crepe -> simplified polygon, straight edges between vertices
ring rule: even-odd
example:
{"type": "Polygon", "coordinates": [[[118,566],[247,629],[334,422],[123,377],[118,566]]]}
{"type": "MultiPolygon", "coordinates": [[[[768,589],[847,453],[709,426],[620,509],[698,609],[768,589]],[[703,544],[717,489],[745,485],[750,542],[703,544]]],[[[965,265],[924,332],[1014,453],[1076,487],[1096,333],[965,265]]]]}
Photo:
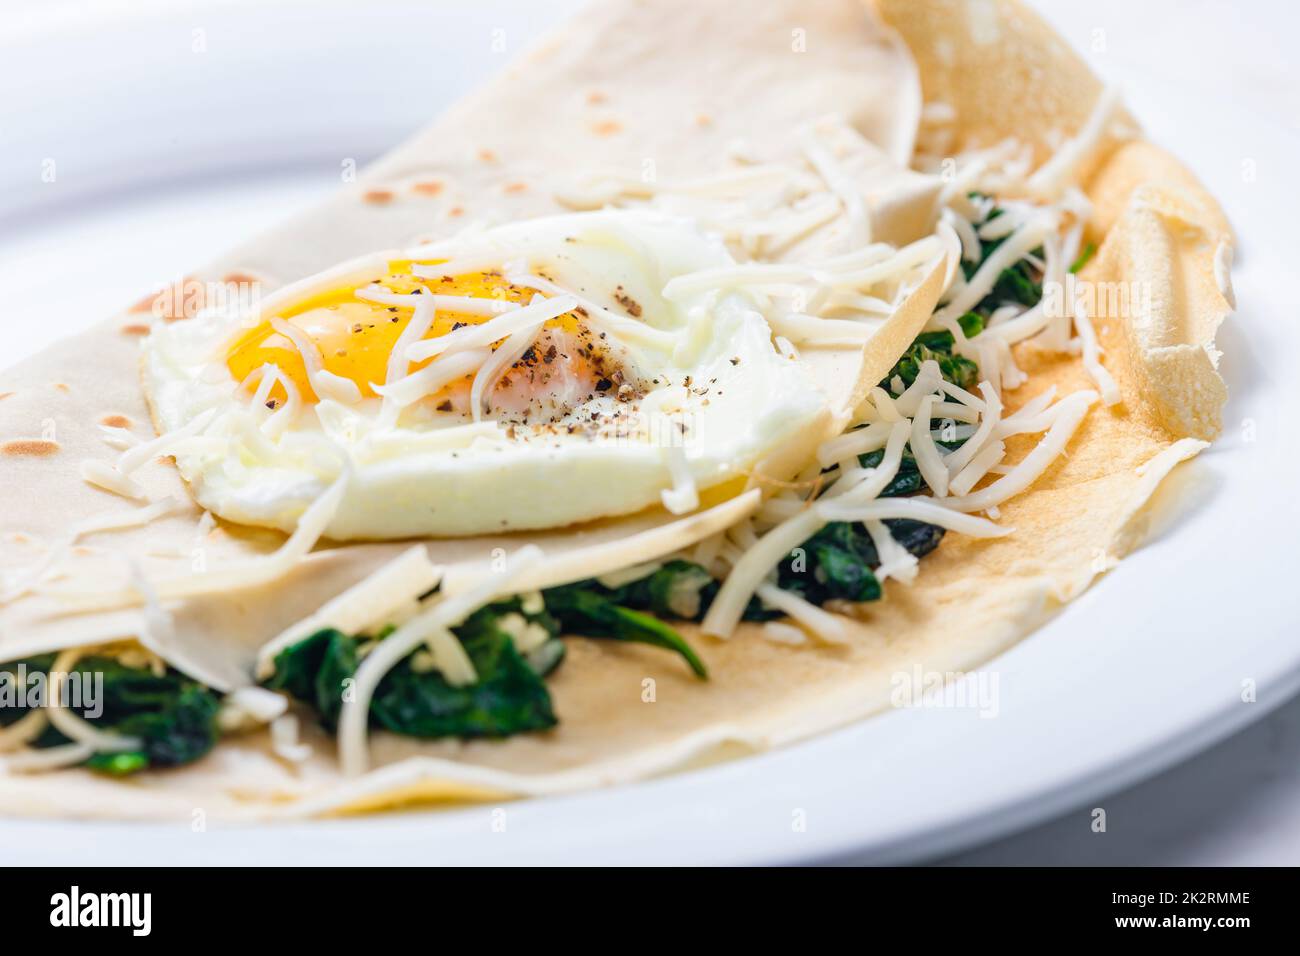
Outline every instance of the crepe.
{"type": "MultiPolygon", "coordinates": [[[[899,673],[956,673],[976,668],[1042,624],[1141,541],[1160,480],[1217,433],[1225,391],[1214,367],[1213,332],[1232,307],[1216,267],[1232,237],[1217,204],[1174,159],[1141,139],[1107,135],[1083,158],[1076,173],[1096,207],[1092,225],[1101,246],[1085,278],[1150,284],[1149,308],[1098,332],[1123,404],[1091,411],[1063,457],[1027,491],[1001,507],[1015,535],[990,541],[950,535],[909,588],[887,581],[885,599],[856,609],[847,644],[782,646],[745,624],[728,641],[681,628],[710,668],[711,680],[699,683],[680,661],[652,648],[569,637],[567,662],[548,681],[560,721],[558,729],[496,741],[427,741],[373,734],[371,774],[354,780],[340,774],[331,737],[307,727],[312,757],[297,763],[275,757],[265,733],[228,737],[198,764],[117,781],[76,769],[41,775],[0,775],[0,808],[9,813],[154,818],[192,814],[241,819],[347,812],[408,804],[546,794],[629,781],[785,744],[886,708],[899,673]]],[[[637,3],[612,0],[592,8],[322,206],[196,272],[198,278],[254,277],[272,288],[366,251],[454,233],[469,219],[501,221],[559,211],[576,153],[586,165],[637,171],[652,156],[661,175],[685,178],[711,171],[738,136],[757,154],[780,155],[792,129],[823,113],[843,115],[895,165],[910,159],[922,102],[946,102],[955,112],[956,147],[994,143],[1010,134],[1034,145],[1040,161],[1084,124],[1101,85],[1049,30],[1018,3],[881,2],[874,13],[852,0],[769,3],[745,18],[724,2],[637,3]],[[1030,80],[1044,95],[1023,95],[1030,80]]],[[[0,376],[0,442],[6,494],[0,508],[5,571],[30,567],[77,522],[136,507],[82,482],[77,463],[109,456],[96,427],[105,421],[144,431],[149,416],[135,374],[141,315],[126,313],[0,376]]],[[[258,646],[405,548],[408,544],[325,547],[267,586],[179,602],[172,609],[182,642],[153,649],[221,691],[249,683],[258,646]]],[[[195,508],[135,529],[85,537],[113,552],[76,554],[64,580],[79,583],[121,576],[121,553],[134,555],[151,575],[192,568],[219,568],[273,551],[283,536],[223,524],[205,534],[195,508]]],[[[0,660],[148,632],[141,607],[73,614],[56,598],[36,593],[0,607],[0,660]]],[[[536,542],[551,555],[673,524],[664,512],[517,538],[430,542],[434,562],[481,562],[494,547],[536,542]]],[[[942,291],[937,272],[854,361],[846,408],[882,377],[924,324],[942,291]]],[[[894,169],[898,184],[872,210],[878,235],[903,243],[923,231],[933,184],[894,169]]],[[[1080,360],[1023,344],[1015,352],[1036,394],[1052,383],[1065,392],[1092,386],[1080,360]]],[[[165,461],[139,475],[151,492],[185,496],[183,481],[165,461]]]]}

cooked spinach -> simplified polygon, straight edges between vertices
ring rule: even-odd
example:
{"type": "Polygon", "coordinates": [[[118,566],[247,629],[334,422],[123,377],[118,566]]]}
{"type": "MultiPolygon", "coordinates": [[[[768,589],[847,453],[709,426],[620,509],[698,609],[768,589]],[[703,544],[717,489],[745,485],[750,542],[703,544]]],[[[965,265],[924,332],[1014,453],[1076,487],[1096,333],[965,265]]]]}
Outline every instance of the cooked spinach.
{"type": "Polygon", "coordinates": [[[798,594],[805,599],[819,605],[830,599],[863,602],[878,600],[882,595],[882,588],[872,569],[879,561],[870,537],[861,526],[844,522],[831,522],[801,545],[802,555],[793,551],[778,568],[778,583],[780,587],[798,594]]]}
{"type": "MultiPolygon", "coordinates": [[[[378,684],[369,708],[370,724],[400,734],[425,738],[456,737],[501,737],[521,732],[547,729],[557,723],[543,675],[559,664],[563,648],[554,638],[559,626],[547,615],[523,615],[518,599],[483,607],[455,629],[474,667],[479,680],[469,686],[453,686],[436,670],[416,667],[414,651],[390,670],[378,684]],[[502,622],[511,613],[547,628],[552,638],[539,647],[538,664],[520,654],[502,622]]],[[[276,671],[265,686],[283,691],[313,707],[326,729],[335,730],[347,690],[360,662],[359,648],[366,639],[326,628],[283,650],[275,659],[276,671]]]]}
{"type": "MultiPolygon", "coordinates": [[[[831,599],[858,602],[877,601],[882,595],[881,585],[874,573],[881,561],[871,536],[860,523],[831,522],[801,546],[802,555],[792,552],[779,568],[779,587],[799,594],[808,601],[820,605],[831,599]]],[[[916,521],[901,519],[890,519],[883,522],[894,539],[919,559],[937,547],[944,533],[942,528],[916,521]]]]}
{"type": "MultiPolygon", "coordinates": [[[[979,376],[979,367],[974,361],[954,353],[955,340],[950,331],[922,332],[903,354],[880,384],[888,391],[896,376],[906,387],[914,383],[923,362],[932,360],[938,363],[942,377],[947,381],[967,390],[975,389],[979,376]]],[[[968,312],[957,320],[967,338],[975,337],[983,330],[985,322],[984,317],[974,312],[968,312]]]]}
{"type": "MultiPolygon", "coordinates": [[[[217,714],[220,707],[219,695],[170,667],[161,676],[148,669],[128,667],[113,657],[90,656],[79,659],[72,669],[84,686],[94,686],[100,699],[80,701],[101,711],[93,718],[90,706],[73,709],[102,730],[140,739],[141,745],[138,750],[95,754],[84,763],[89,769],[120,776],[149,768],[164,768],[191,763],[206,754],[218,739],[217,714]]],[[[28,675],[38,672],[47,675],[54,662],[54,655],[46,655],[0,666],[15,678],[22,663],[28,675]]],[[[50,726],[31,745],[44,748],[70,742],[62,733],[50,726]]],[[[29,708],[8,705],[0,708],[0,726],[9,724],[22,717],[29,708]]]]}
{"type": "MultiPolygon", "coordinates": [[[[928,490],[928,486],[921,474],[909,445],[904,448],[899,468],[894,477],[880,493],[880,497],[893,497],[913,495],[928,490]]],[[[883,460],[884,449],[858,455],[859,464],[864,468],[877,468],[883,460]]],[[[939,439],[936,444],[951,450],[961,447],[962,441],[946,441],[939,439]]]]}
{"type": "MultiPolygon", "coordinates": [[[[666,563],[649,575],[613,589],[603,588],[603,592],[614,603],[635,609],[648,611],[658,616],[689,620],[699,620],[715,595],[720,585],[705,568],[690,561],[675,559],[666,563]]],[[[587,582],[588,587],[596,582],[587,582]]]]}
{"type": "MultiPolygon", "coordinates": [[[[683,559],[673,559],[647,576],[616,588],[609,588],[594,579],[581,581],[566,587],[598,595],[619,606],[669,619],[697,621],[702,620],[721,586],[703,566],[683,559]]],[[[763,607],[755,597],[749,603],[743,615],[745,620],[758,621],[773,619],[782,615],[763,607]]]]}
{"type": "MultiPolygon", "coordinates": [[[[557,617],[564,631],[585,636],[648,644],[674,651],[682,657],[698,677],[707,679],[707,668],[686,641],[674,630],[652,615],[614,601],[591,582],[580,582],[576,584],[547,589],[543,594],[548,611],[557,617]]],[[[648,605],[664,616],[685,617],[674,612],[668,603],[661,603],[647,590],[648,605]]]]}
{"type": "MultiPolygon", "coordinates": [[[[881,563],[873,541],[863,526],[844,522],[832,522],[792,551],[777,566],[777,585],[819,605],[831,599],[859,602],[877,601],[883,592],[873,571],[881,563]]],[[[569,600],[588,601],[592,596],[669,619],[699,620],[703,617],[720,587],[703,566],[679,559],[668,562],[652,574],[619,588],[607,588],[592,579],[569,586],[569,600]]],[[[884,522],[895,540],[919,558],[935,549],[944,534],[943,529],[913,520],[891,519],[884,522]]],[[[748,604],[742,617],[753,622],[782,617],[781,612],[765,607],[756,596],[748,604]]],[[[891,484],[892,494],[911,493],[891,484]]],[[[553,607],[547,591],[548,607],[553,607]]]]}
{"type": "Polygon", "coordinates": [[[459,628],[458,635],[477,672],[478,682],[465,687],[453,687],[436,671],[416,672],[408,658],[388,673],[376,689],[370,708],[371,721],[391,732],[425,738],[453,736],[464,738],[508,736],[519,732],[545,730],[557,724],[549,692],[542,677],[517,650],[513,640],[499,625],[500,617],[485,608],[459,628]]]}
{"type": "MultiPolygon", "coordinates": [[[[478,679],[472,686],[451,686],[436,669],[419,668],[414,651],[389,671],[380,682],[371,700],[369,716],[370,725],[401,734],[425,738],[456,737],[502,737],[517,733],[547,729],[557,723],[544,677],[560,665],[565,652],[560,633],[649,644],[679,653],[697,676],[707,678],[705,665],[677,631],[650,614],[620,602],[621,593],[590,581],[544,590],[542,611],[528,612],[519,596],[483,607],[453,630],[473,663],[478,679]],[[545,629],[550,638],[526,656],[518,652],[506,622],[513,616],[545,629]]],[[[275,673],[264,685],[271,689],[282,690],[313,707],[325,728],[336,729],[346,690],[359,665],[361,645],[370,639],[326,628],[283,650],[275,659],[275,673]]],[[[654,583],[639,582],[637,601],[667,612],[669,583],[662,577],[654,583]]]]}
{"type": "MultiPolygon", "coordinates": [[[[1013,302],[1028,307],[1035,305],[1041,300],[1043,293],[1041,277],[1029,261],[1022,259],[1001,272],[991,291],[977,305],[975,311],[986,317],[1003,304],[1013,302]]],[[[1007,236],[992,240],[980,240],[981,249],[978,261],[973,262],[963,259],[961,264],[966,280],[972,278],[993,252],[1004,242],[1007,236]]],[[[1004,209],[994,206],[981,222],[975,224],[976,229],[1004,214],[1004,209]]],[[[1041,257],[1043,253],[1041,247],[1033,251],[1035,256],[1041,257]]],[[[971,194],[972,198],[980,198],[978,194],[971,194]]]]}

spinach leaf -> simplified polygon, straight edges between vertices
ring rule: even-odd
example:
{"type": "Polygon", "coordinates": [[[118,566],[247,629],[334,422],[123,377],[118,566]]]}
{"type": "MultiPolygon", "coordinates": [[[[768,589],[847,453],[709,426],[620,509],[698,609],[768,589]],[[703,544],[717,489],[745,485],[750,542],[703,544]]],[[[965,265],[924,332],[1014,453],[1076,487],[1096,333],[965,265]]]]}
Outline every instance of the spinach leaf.
{"type": "MultiPolygon", "coordinates": [[[[1039,303],[1043,294],[1041,280],[1033,266],[1023,259],[1001,272],[991,291],[977,305],[975,311],[986,317],[1003,304],[1013,302],[1029,307],[1039,303]]],[[[963,259],[961,265],[966,279],[970,280],[994,251],[1005,241],[1007,236],[992,240],[981,240],[980,258],[975,262],[963,259]]],[[[980,223],[976,223],[976,228],[1002,215],[1004,210],[995,206],[980,223]]],[[[1041,257],[1044,253],[1041,248],[1034,250],[1034,255],[1041,257]]],[[[983,198],[978,194],[971,194],[971,198],[983,198]]]]}
{"type": "Polygon", "coordinates": [[[919,559],[936,549],[945,534],[945,529],[931,524],[910,519],[887,519],[883,522],[890,530],[891,536],[909,552],[919,559]]]}
{"type": "Polygon", "coordinates": [[[503,737],[522,732],[548,729],[557,723],[545,681],[518,652],[511,637],[499,627],[499,619],[484,618],[473,628],[462,627],[460,637],[480,679],[474,684],[456,688],[446,682],[438,671],[416,672],[409,657],[387,674],[378,686],[369,710],[372,722],[394,733],[425,738],[454,736],[462,738],[503,737]]]}
{"type": "MultiPolygon", "coordinates": [[[[898,471],[895,476],[881,492],[880,497],[891,497],[913,495],[927,489],[927,485],[920,473],[914,457],[910,451],[910,447],[905,447],[898,471]]],[[[878,468],[884,457],[884,448],[857,456],[862,468],[878,468]]]]}
{"type": "Polygon", "coordinates": [[[830,599],[863,602],[878,600],[882,595],[882,588],[871,567],[880,563],[870,537],[860,525],[833,521],[804,542],[797,551],[791,552],[778,568],[778,584],[781,588],[798,594],[806,600],[819,605],[830,599]]]}
{"type": "MultiPolygon", "coordinates": [[[[906,387],[914,383],[923,362],[932,360],[938,363],[942,377],[947,381],[969,391],[976,387],[979,377],[979,365],[965,357],[922,344],[918,338],[901,356],[881,384],[887,390],[896,375],[906,387]]],[[[934,334],[948,337],[948,350],[952,347],[951,333],[943,332],[934,334]]]]}
{"type": "MultiPolygon", "coordinates": [[[[677,652],[699,678],[707,678],[707,668],[689,645],[675,630],[649,614],[617,603],[589,582],[578,583],[547,589],[544,594],[547,609],[559,620],[564,631],[585,636],[649,644],[677,652]]],[[[666,616],[677,616],[665,602],[658,611],[666,616]]],[[[647,602],[655,600],[647,588],[647,602]]]]}
{"type": "MultiPolygon", "coordinates": [[[[923,361],[932,360],[938,363],[942,377],[949,382],[968,390],[975,389],[979,376],[979,369],[976,363],[953,352],[955,342],[951,332],[945,330],[921,333],[899,359],[880,385],[887,390],[896,375],[907,387],[915,381],[923,361]]],[[[984,317],[974,312],[968,312],[957,321],[968,339],[977,335],[984,329],[984,317]]]]}
{"type": "MultiPolygon", "coordinates": [[[[660,618],[697,621],[702,620],[721,586],[703,566],[683,559],[673,559],[648,576],[615,588],[608,588],[592,578],[567,586],[602,596],[614,604],[636,611],[646,611],[660,618]]],[[[762,621],[782,617],[781,613],[768,610],[754,597],[743,612],[743,620],[762,621]]]]}
{"type": "MultiPolygon", "coordinates": [[[[789,590],[818,605],[832,599],[860,602],[879,600],[883,589],[873,571],[881,564],[874,542],[864,527],[858,523],[831,522],[801,546],[802,554],[793,551],[778,568],[778,583],[784,590],[789,590]]],[[[888,519],[883,522],[896,541],[918,558],[935,550],[945,531],[937,526],[907,519],[888,519]]]]}
{"type": "MultiPolygon", "coordinates": [[[[99,729],[140,739],[142,745],[134,751],[95,754],[84,763],[91,769],[119,776],[145,769],[178,766],[195,761],[212,749],[219,735],[216,719],[221,704],[218,694],[171,668],[159,676],[149,669],[128,667],[112,657],[92,656],[81,658],[72,669],[85,688],[95,688],[98,700],[82,699],[83,706],[75,710],[99,729]]],[[[53,654],[3,665],[0,669],[16,675],[19,662],[26,665],[27,673],[40,672],[47,675],[54,662],[53,654]]],[[[51,726],[32,745],[41,748],[70,742],[51,726]]],[[[20,718],[28,708],[0,707],[0,725],[6,725],[20,718]]]]}
{"type": "Polygon", "coordinates": [[[650,575],[614,589],[604,589],[605,595],[616,604],[635,609],[649,611],[657,616],[689,620],[699,620],[717,592],[719,585],[704,567],[686,560],[675,559],[666,563],[650,575]]]}
{"type": "MultiPolygon", "coordinates": [[[[507,614],[520,614],[527,622],[540,623],[554,636],[559,626],[548,616],[521,614],[519,598],[482,608],[454,630],[474,665],[479,681],[469,686],[451,686],[437,670],[415,669],[415,651],[392,668],[378,684],[370,706],[369,723],[399,734],[424,738],[457,737],[498,737],[552,727],[557,723],[542,675],[558,665],[563,656],[562,644],[551,638],[530,658],[520,655],[502,623],[507,614]]],[[[277,654],[275,674],[265,683],[271,689],[284,690],[313,707],[326,729],[336,730],[345,691],[358,666],[361,640],[329,628],[315,633],[277,654]]]]}

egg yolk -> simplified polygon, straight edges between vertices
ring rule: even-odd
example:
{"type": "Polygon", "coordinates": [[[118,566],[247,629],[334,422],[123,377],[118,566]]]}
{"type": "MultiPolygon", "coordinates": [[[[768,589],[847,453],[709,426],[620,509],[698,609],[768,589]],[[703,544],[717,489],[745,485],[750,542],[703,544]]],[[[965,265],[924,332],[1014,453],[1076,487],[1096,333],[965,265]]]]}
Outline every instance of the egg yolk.
{"type": "MultiPolygon", "coordinates": [[[[280,312],[277,316],[302,330],[319,348],[325,370],[354,382],[364,398],[376,396],[371,384],[386,385],[387,369],[392,349],[414,314],[412,308],[377,304],[358,299],[352,287],[322,293],[280,312]]],[[[240,382],[269,362],[294,383],[304,402],[316,401],[301,354],[289,338],[278,333],[268,319],[239,338],[227,353],[227,367],[235,380],[240,382]]],[[[406,294],[418,289],[442,295],[496,299],[525,305],[537,294],[534,290],[510,284],[499,273],[487,272],[424,280],[410,274],[411,262],[389,262],[388,275],[380,282],[388,291],[406,294]]],[[[489,321],[489,316],[439,310],[424,338],[441,337],[459,326],[489,321]]],[[[570,312],[544,324],[538,345],[549,338],[579,335],[580,319],[570,312]]],[[[562,356],[566,362],[585,362],[588,357],[582,349],[572,349],[562,356]]],[[[278,405],[288,398],[279,382],[270,392],[270,400],[278,405]]],[[[409,364],[408,374],[436,361],[436,357],[409,364]]],[[[600,381],[594,372],[578,370],[580,378],[600,381]]]]}

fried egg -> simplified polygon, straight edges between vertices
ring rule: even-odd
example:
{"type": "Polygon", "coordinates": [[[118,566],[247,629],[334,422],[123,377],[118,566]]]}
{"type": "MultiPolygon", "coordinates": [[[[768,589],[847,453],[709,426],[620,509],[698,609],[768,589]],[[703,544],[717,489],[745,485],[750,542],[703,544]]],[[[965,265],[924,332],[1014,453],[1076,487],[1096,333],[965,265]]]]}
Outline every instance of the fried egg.
{"type": "Polygon", "coordinates": [[[159,432],[186,432],[170,450],[200,505],[231,522],[293,530],[304,509],[343,475],[346,491],[326,533],[337,540],[466,535],[558,527],[661,505],[682,514],[705,497],[741,487],[755,466],[825,438],[833,418],[826,397],[803,365],[776,349],[760,295],[693,281],[688,294],[664,297],[669,281],[736,265],[720,241],[697,230],[690,221],[647,211],[612,210],[535,219],[464,234],[439,243],[363,257],[280,290],[241,314],[213,309],[176,323],[159,323],[144,341],[143,378],[159,432]]]}

